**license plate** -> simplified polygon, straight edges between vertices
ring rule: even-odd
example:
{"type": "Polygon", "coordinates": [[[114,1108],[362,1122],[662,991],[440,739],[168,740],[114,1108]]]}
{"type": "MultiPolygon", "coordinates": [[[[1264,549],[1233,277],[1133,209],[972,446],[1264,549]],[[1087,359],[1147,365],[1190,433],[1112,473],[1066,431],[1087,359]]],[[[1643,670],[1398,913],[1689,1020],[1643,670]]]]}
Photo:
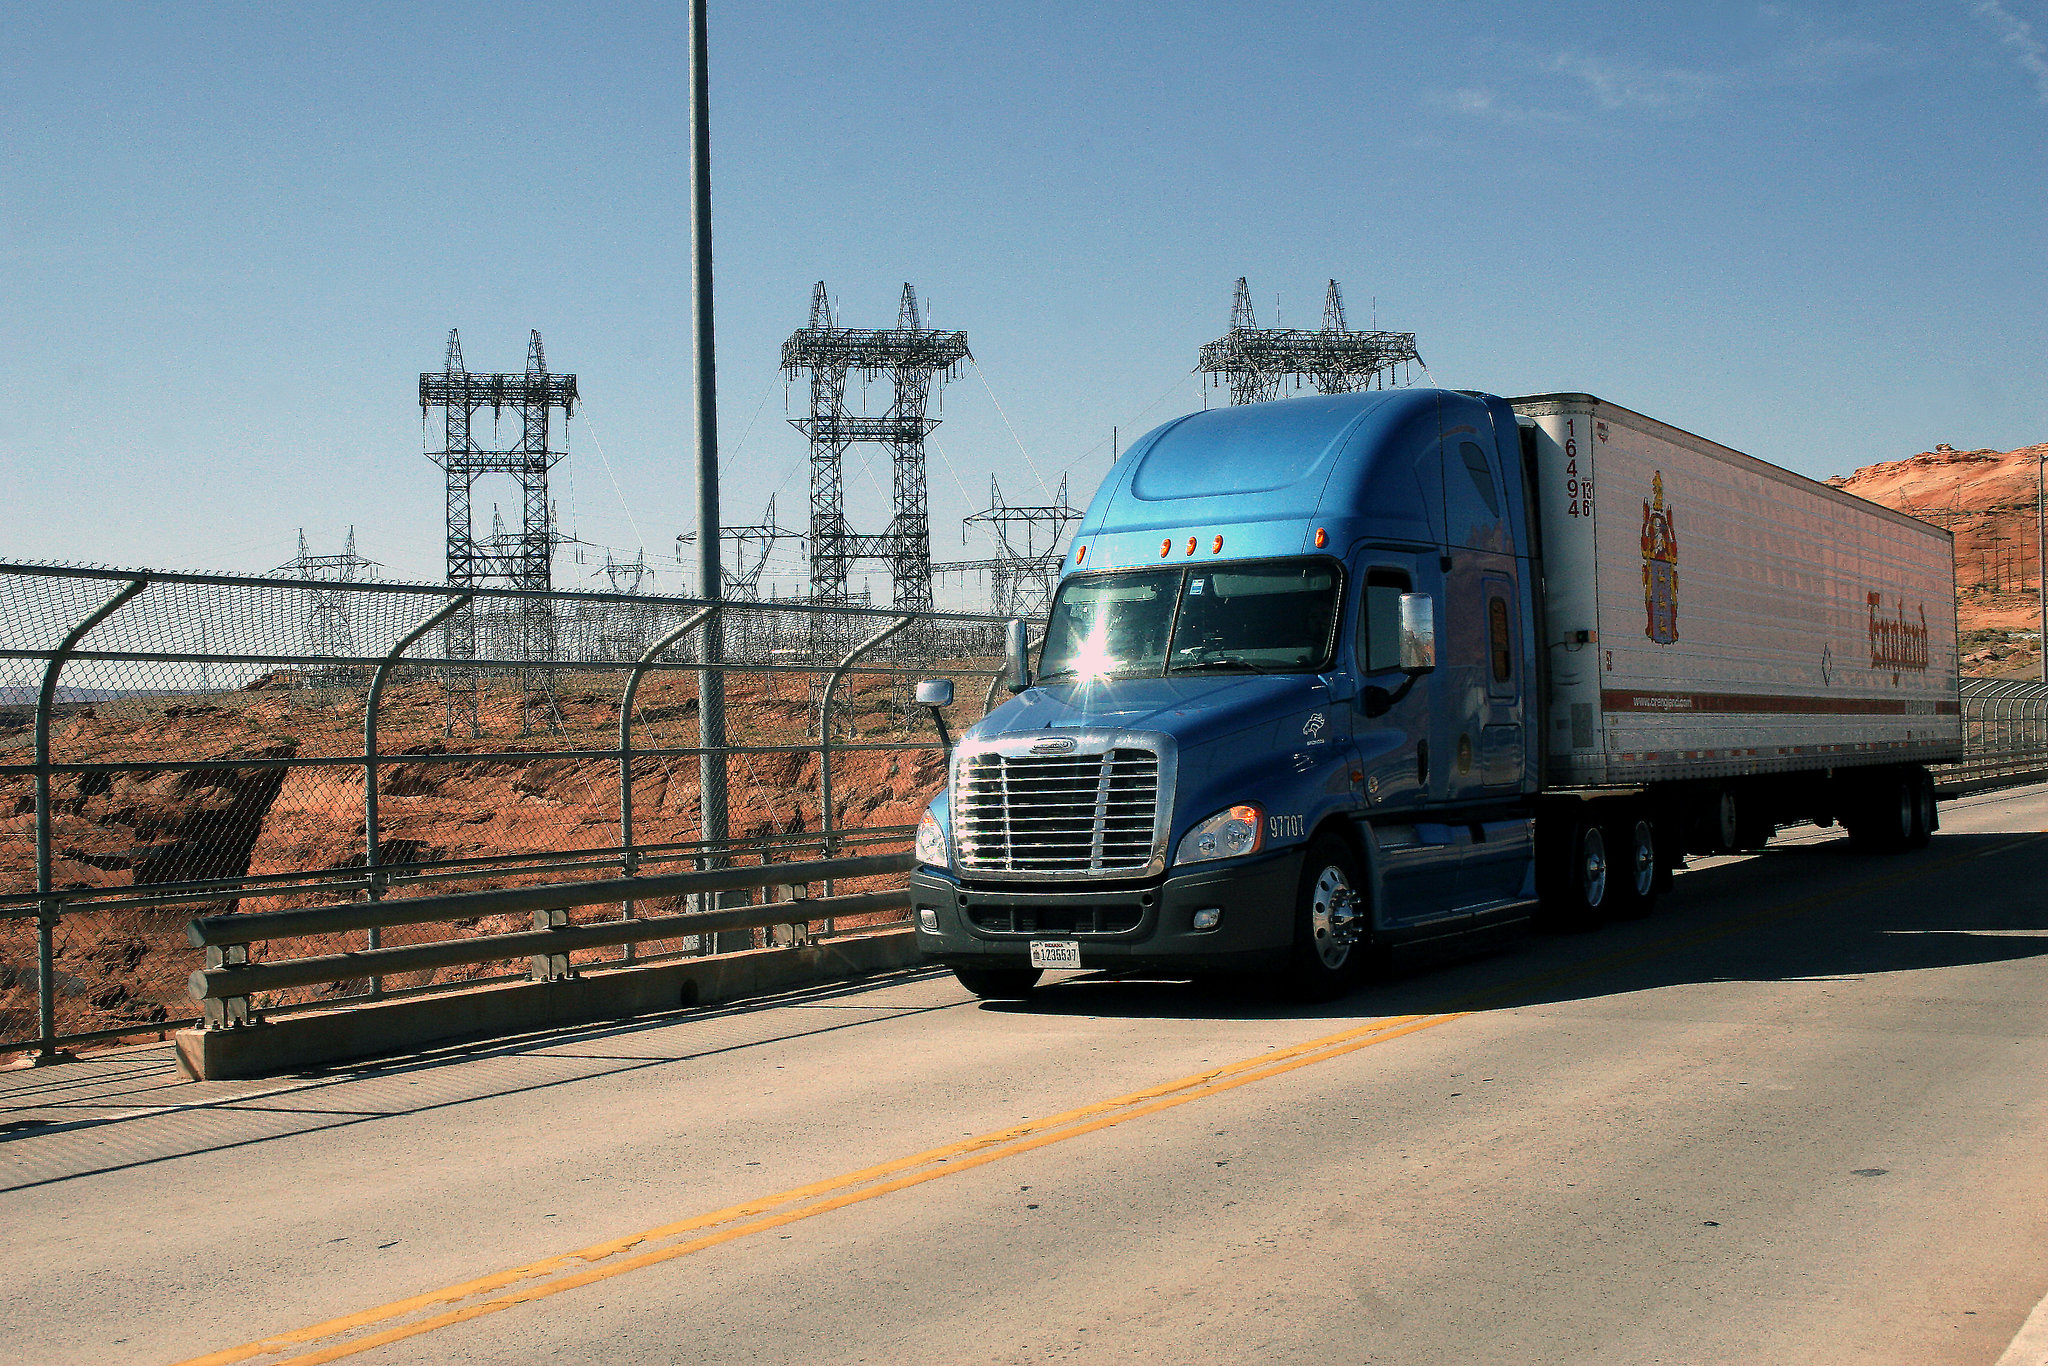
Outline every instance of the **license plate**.
{"type": "Polygon", "coordinates": [[[1030,963],[1033,968],[1044,969],[1077,968],[1081,967],[1079,942],[1069,941],[1031,941],[1030,946],[1030,963]]]}

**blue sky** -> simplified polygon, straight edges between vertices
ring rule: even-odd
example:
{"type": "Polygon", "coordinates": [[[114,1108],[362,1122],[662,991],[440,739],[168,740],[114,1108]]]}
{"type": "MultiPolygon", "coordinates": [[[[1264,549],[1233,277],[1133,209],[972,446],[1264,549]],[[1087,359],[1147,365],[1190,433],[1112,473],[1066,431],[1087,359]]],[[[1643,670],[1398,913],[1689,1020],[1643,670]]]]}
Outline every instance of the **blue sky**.
{"type": "MultiPolygon", "coordinates": [[[[1314,324],[1327,278],[1343,282],[1353,320],[1412,330],[1438,383],[1510,393],[1584,389],[1817,477],[1927,449],[2047,441],[2048,0],[1832,5],[1446,4],[805,5],[712,0],[712,95],[725,520],[751,523],[772,492],[785,526],[806,516],[805,452],[776,356],[824,278],[847,325],[889,325],[902,281],[916,283],[936,324],[966,329],[980,368],[947,387],[929,475],[939,558],[986,555],[957,531],[997,473],[1011,502],[1040,502],[1064,470],[1079,504],[1107,469],[1112,426],[1128,438],[1201,402],[1194,353],[1225,327],[1233,281],[1249,276],[1262,322],[1314,324]]],[[[336,549],[348,524],[390,578],[441,577],[441,475],[423,456],[415,384],[459,326],[472,369],[520,369],[530,327],[585,394],[555,486],[565,526],[626,556],[643,544],[676,590],[673,537],[693,524],[684,40],[680,4],[0,4],[0,462],[13,503],[0,556],[187,568],[267,569],[292,555],[302,525],[318,551],[336,549]]],[[[864,530],[886,521],[886,459],[848,469],[849,510],[864,530]]],[[[589,586],[594,569],[564,555],[557,582],[589,586]]]]}

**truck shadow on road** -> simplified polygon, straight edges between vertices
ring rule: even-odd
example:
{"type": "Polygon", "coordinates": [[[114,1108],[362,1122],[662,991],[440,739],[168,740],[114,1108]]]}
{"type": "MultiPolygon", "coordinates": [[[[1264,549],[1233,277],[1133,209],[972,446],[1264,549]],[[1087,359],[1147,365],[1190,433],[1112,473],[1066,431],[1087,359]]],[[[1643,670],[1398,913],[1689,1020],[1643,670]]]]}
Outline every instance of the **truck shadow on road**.
{"type": "Polygon", "coordinates": [[[1718,860],[1680,874],[1648,918],[1608,924],[1592,933],[1550,934],[1519,927],[1411,950],[1337,1002],[1291,1003],[1269,983],[1247,981],[1225,984],[1089,974],[1048,983],[1023,1002],[983,1004],[984,1011],[1057,1016],[1352,1020],[1384,1015],[1495,1009],[1598,998],[1706,982],[1848,979],[1970,966],[2048,956],[2048,835],[1936,834],[1929,849],[1901,855],[1856,854],[1840,839],[1773,847],[1753,857],[1718,860]]]}

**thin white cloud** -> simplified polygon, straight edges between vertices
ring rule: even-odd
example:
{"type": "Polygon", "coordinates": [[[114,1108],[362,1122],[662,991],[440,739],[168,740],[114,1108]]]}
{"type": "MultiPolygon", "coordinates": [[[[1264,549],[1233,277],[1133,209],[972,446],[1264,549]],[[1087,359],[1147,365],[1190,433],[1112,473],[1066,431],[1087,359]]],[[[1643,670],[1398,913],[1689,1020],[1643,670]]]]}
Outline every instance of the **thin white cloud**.
{"type": "Polygon", "coordinates": [[[2032,79],[2040,102],[2048,103],[2048,47],[2034,36],[2031,25],[2012,13],[1998,0],[1978,0],[1971,12],[1987,23],[1998,35],[2001,44],[2011,51],[2016,62],[2032,79]]]}
{"type": "Polygon", "coordinates": [[[1553,126],[1578,122],[1574,116],[1556,111],[1526,107],[1502,98],[1497,92],[1487,87],[1471,86],[1448,91],[1430,91],[1425,98],[1435,107],[1468,117],[1513,126],[1542,125],[1553,126]]]}
{"type": "Polygon", "coordinates": [[[1674,114],[1689,113],[1727,84],[1727,77],[1713,73],[1673,68],[1653,69],[1632,63],[1567,52],[1550,58],[1547,70],[1579,79],[1602,108],[1613,111],[1630,110],[1674,114]]]}
{"type": "Polygon", "coordinates": [[[1766,2],[1755,9],[1771,40],[1755,59],[1718,68],[1658,66],[1621,56],[1573,50],[1542,52],[1515,45],[1495,46],[1493,51],[1512,60],[1513,74],[1502,76],[1508,92],[1480,84],[1429,95],[1435,107],[1466,116],[1507,125],[1586,126],[1590,116],[1608,115],[1676,119],[1691,117],[1713,104],[1759,90],[1830,87],[1849,77],[1897,60],[1897,55],[1861,35],[1821,22],[1799,7],[1766,2]]]}

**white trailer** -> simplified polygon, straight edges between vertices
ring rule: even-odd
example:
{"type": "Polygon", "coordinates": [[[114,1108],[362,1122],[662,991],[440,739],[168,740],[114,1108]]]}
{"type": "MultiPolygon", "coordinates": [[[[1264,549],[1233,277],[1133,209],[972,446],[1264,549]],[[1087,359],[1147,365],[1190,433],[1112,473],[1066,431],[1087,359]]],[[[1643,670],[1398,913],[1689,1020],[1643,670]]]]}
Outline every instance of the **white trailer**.
{"type": "Polygon", "coordinates": [[[1586,394],[1551,394],[1511,400],[1517,416],[1533,422],[1548,674],[1544,751],[1545,786],[1604,786],[1952,760],[1962,754],[1951,533],[1586,394]]]}

